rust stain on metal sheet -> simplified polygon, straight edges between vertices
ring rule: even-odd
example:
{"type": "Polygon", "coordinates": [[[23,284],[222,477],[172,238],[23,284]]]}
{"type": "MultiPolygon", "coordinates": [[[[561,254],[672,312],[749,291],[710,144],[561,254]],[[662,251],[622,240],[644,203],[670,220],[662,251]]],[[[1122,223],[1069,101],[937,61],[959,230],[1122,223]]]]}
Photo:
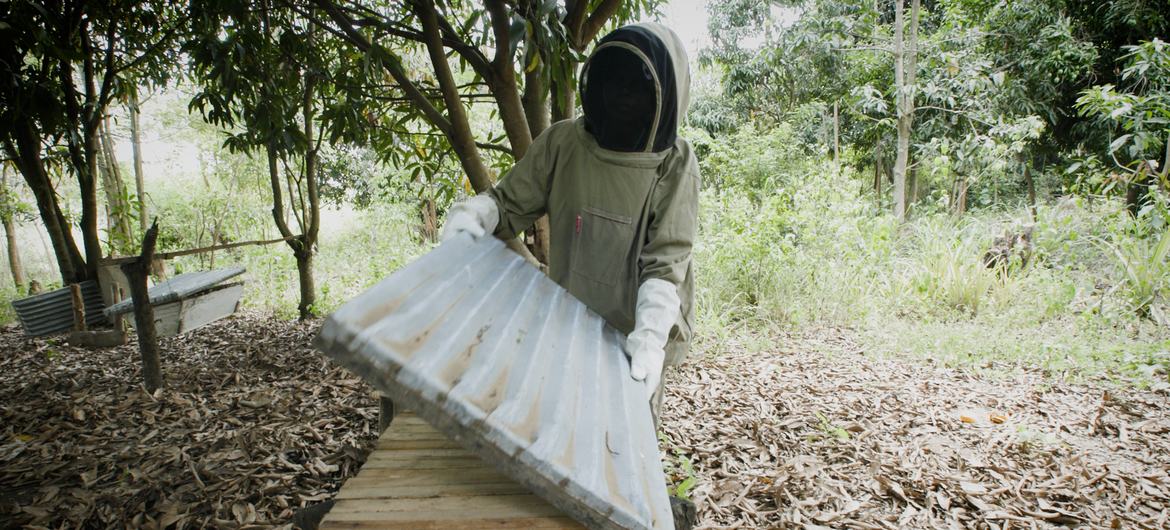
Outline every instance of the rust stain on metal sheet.
{"type": "Polygon", "coordinates": [[[318,347],[445,433],[581,522],[596,528],[667,529],[673,524],[645,389],[629,377],[628,360],[622,350],[622,337],[593,312],[493,238],[460,237],[447,242],[340,308],[323,325],[317,341],[318,347]]]}

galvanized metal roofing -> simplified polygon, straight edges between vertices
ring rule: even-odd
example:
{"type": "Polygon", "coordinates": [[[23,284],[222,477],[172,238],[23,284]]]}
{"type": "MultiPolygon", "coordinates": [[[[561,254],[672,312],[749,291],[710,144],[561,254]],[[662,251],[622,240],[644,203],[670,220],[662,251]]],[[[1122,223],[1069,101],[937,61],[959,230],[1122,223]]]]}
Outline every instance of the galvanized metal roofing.
{"type": "MultiPolygon", "coordinates": [[[[11,302],[26,333],[32,336],[43,336],[68,331],[72,328],[74,319],[71,293],[68,286],[11,302]]],[[[79,284],[85,308],[85,318],[87,326],[106,323],[106,319],[102,311],[104,305],[98,283],[91,280],[79,284]]]]}
{"type": "Polygon", "coordinates": [[[323,325],[316,342],[318,347],[393,399],[578,520],[594,528],[674,528],[645,387],[629,377],[629,365],[621,345],[624,338],[594,312],[494,238],[461,236],[449,241],[338,309],[323,325]]]}
{"type": "MultiPolygon", "coordinates": [[[[208,289],[226,280],[245,273],[245,268],[241,267],[228,268],[180,274],[168,280],[151,287],[148,292],[152,307],[179,300],[191,295],[208,289]]],[[[105,309],[105,314],[111,318],[116,315],[130,312],[133,308],[133,301],[128,298],[105,309]]]]}

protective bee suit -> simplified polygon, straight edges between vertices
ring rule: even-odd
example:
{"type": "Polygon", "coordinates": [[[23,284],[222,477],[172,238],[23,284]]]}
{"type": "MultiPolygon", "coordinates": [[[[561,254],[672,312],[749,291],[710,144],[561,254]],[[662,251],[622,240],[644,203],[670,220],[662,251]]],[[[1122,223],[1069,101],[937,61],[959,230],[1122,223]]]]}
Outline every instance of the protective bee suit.
{"type": "MultiPolygon", "coordinates": [[[[602,38],[583,67],[579,83],[585,116],[556,123],[535,139],[527,153],[494,189],[452,208],[443,234],[463,229],[509,238],[531,227],[538,217],[547,213],[550,221],[549,276],[627,336],[626,352],[631,356],[631,376],[646,382],[650,391],[659,390],[663,366],[681,363],[688,353],[693,325],[693,291],[692,248],[696,233],[699,178],[697,161],[689,144],[676,133],[687,108],[690,78],[687,58],[680,39],[662,24],[648,23],[622,27],[602,38]]],[[[661,391],[652,400],[656,417],[661,391]]]]}

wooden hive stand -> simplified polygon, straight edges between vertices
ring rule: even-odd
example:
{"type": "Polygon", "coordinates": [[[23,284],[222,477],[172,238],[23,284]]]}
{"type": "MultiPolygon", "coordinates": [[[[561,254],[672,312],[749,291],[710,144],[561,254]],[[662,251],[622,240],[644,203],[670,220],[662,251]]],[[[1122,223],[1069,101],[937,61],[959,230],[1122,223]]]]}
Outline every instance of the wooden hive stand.
{"type": "Polygon", "coordinates": [[[337,494],[336,503],[321,521],[320,530],[361,529],[584,529],[581,525],[565,514],[440,433],[414,414],[402,411],[379,438],[375,448],[357,475],[347,481],[337,494]]]}

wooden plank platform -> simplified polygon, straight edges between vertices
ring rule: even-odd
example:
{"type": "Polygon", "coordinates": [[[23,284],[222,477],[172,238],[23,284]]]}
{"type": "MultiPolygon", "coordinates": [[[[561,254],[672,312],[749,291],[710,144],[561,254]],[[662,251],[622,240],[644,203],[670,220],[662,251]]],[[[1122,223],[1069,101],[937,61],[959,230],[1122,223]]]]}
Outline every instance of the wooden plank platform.
{"type": "Polygon", "coordinates": [[[319,525],[320,530],[360,529],[583,529],[580,524],[441,434],[415,415],[407,412],[396,416],[357,475],[347,481],[338,493],[335,504],[319,525]]]}

